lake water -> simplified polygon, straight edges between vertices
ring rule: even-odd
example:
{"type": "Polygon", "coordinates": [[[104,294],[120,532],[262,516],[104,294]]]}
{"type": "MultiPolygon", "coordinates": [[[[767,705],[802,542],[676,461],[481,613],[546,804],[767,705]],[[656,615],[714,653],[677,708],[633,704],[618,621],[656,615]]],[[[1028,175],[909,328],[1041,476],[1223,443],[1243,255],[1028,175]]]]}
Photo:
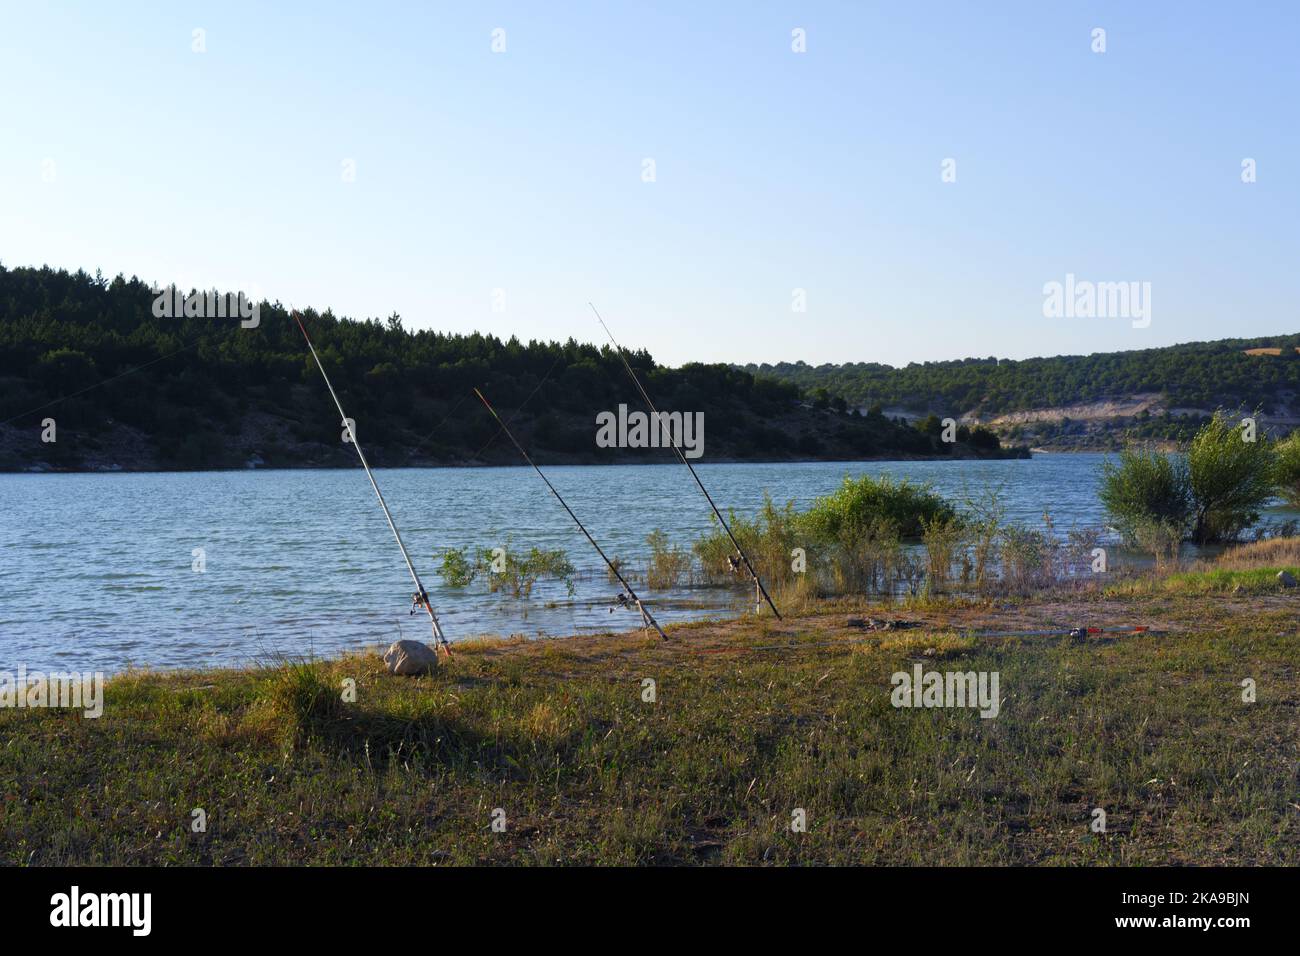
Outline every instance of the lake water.
{"type": "MultiPolygon", "coordinates": [[[[413,586],[364,474],[358,469],[185,473],[0,475],[0,668],[118,670],[130,664],[161,667],[241,664],[276,653],[330,653],[405,637],[429,640],[428,619],[407,615],[413,586]],[[204,550],[205,571],[193,571],[194,549],[204,550]]],[[[636,613],[610,606],[618,588],[607,581],[599,558],[531,469],[515,468],[379,470],[375,473],[450,640],[485,634],[563,635],[588,630],[628,629],[640,623],[636,613]],[[508,534],[519,547],[563,548],[581,572],[572,598],[557,582],[540,584],[527,603],[488,593],[479,582],[464,591],[446,586],[435,570],[445,548],[503,546],[508,534]]],[[[699,465],[699,474],[722,508],[750,514],[762,505],[764,492],[801,506],[834,489],[845,475],[884,474],[927,482],[957,502],[1000,488],[1009,519],[1039,525],[1046,510],[1060,529],[1104,524],[1096,495],[1100,454],[1037,455],[1031,460],[699,465]]],[[[679,462],[660,465],[552,467],[546,473],[608,554],[639,565],[648,553],[644,536],[661,527],[674,543],[687,545],[709,527],[709,506],[679,462]]],[[[660,623],[736,610],[749,599],[724,591],[694,589],[648,595],[660,623]]]]}

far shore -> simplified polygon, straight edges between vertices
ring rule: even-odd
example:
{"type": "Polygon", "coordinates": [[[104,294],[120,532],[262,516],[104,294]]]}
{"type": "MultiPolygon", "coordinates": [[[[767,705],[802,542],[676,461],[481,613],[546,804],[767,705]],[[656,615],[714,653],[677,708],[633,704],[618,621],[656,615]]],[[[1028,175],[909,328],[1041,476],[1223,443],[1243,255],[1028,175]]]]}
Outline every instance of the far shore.
{"type": "MultiPolygon", "coordinates": [[[[1028,460],[1034,454],[1076,452],[1103,452],[1111,449],[1063,449],[1058,452],[1049,449],[1035,448],[1022,450],[1008,448],[1004,453],[980,456],[965,454],[941,455],[889,455],[854,458],[751,458],[705,457],[691,461],[696,466],[715,464],[851,464],[889,462],[960,462],[1006,460],[1028,460]]],[[[125,467],[58,467],[43,462],[24,466],[0,466],[0,474],[125,474],[324,470],[349,470],[360,465],[341,462],[300,463],[284,465],[226,466],[187,468],[125,467]]],[[[641,456],[615,459],[567,457],[558,456],[553,460],[539,461],[543,467],[638,466],[677,465],[676,459],[666,457],[653,461],[641,456]]],[[[434,462],[428,460],[408,464],[370,463],[375,470],[528,467],[525,462],[505,460],[488,462],[461,460],[434,462]]]]}

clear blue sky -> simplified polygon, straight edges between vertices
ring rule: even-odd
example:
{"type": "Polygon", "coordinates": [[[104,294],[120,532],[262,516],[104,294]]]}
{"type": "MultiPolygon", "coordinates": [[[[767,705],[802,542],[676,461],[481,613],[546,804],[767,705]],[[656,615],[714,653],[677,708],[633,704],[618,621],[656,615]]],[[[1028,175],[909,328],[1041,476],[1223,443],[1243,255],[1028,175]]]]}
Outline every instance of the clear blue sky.
{"type": "Polygon", "coordinates": [[[0,259],[8,266],[45,264],[256,292],[361,318],[401,312],[408,326],[599,341],[587,301],[593,299],[625,344],[648,347],[661,361],[906,361],[992,355],[1015,357],[1138,348],[1192,340],[1296,331],[1300,243],[1300,14],[1295,3],[946,3],[274,3],[4,3],[0,21],[0,259]],[[1069,273],[1097,281],[1150,281],[1152,325],[1136,330],[1125,319],[1044,319],[1042,286],[1069,273]],[[793,288],[807,289],[807,313],[791,313],[793,288]],[[1258,182],[1240,182],[1244,157],[1257,160],[1258,182]],[[1091,52],[1092,28],[1107,29],[1107,52],[1091,52]],[[790,51],[793,28],[807,30],[807,53],[790,51]],[[940,163],[955,158],[958,182],[941,183],[940,163]],[[655,159],[657,182],[642,183],[642,159],[655,159]],[[207,53],[191,52],[193,29],[205,29],[207,53]],[[492,29],[505,29],[506,52],[492,53],[492,29]],[[345,159],[356,160],[356,182],[341,181],[345,159]],[[505,312],[491,309],[495,289],[505,289],[505,312]]]}

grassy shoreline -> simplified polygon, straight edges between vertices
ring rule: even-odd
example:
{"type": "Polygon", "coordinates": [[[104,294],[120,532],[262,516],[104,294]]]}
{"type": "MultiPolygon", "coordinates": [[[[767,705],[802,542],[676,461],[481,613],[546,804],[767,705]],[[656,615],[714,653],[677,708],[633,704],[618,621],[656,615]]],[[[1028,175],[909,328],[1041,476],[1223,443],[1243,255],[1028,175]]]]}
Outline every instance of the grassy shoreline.
{"type": "Polygon", "coordinates": [[[786,622],[752,618],[675,627],[669,645],[631,633],[540,642],[484,641],[461,644],[435,677],[393,678],[373,654],[260,669],[123,675],[109,682],[103,717],[93,721],[65,711],[0,711],[0,861],[9,864],[693,864],[697,863],[964,864],[1295,864],[1300,857],[1300,648],[1293,593],[1205,594],[1190,590],[1116,594],[1079,592],[1008,603],[930,603],[905,609],[820,601],[786,622]],[[898,709],[890,704],[892,672],[926,669],[1000,672],[1001,712],[990,720],[969,709],[898,709]],[[965,629],[1033,629],[1081,625],[1154,625],[1161,634],[1097,636],[1079,644],[1055,637],[977,638],[965,629]],[[923,622],[916,630],[865,634],[847,621],[871,613],[923,622]],[[1107,810],[1107,833],[1089,831],[1096,807],[1107,810]],[[1242,679],[1256,680],[1257,702],[1242,702],[1242,679]],[[791,832],[792,813],[805,810],[807,832],[791,832]],[[356,683],[356,703],[341,700],[344,679],[356,683]],[[193,832],[197,807],[206,814],[206,831],[193,832]],[[492,829],[497,808],[504,812],[505,832],[492,829]],[[655,701],[645,701],[646,679],[655,681],[655,701]]]}

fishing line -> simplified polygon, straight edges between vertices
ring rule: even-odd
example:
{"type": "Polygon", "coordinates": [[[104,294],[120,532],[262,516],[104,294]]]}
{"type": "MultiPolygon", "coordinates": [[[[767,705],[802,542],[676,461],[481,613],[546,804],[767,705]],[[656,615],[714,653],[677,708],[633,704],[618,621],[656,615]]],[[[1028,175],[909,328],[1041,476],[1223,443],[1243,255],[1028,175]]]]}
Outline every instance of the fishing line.
{"type": "MultiPolygon", "coordinates": [[[[664,641],[668,640],[667,636],[624,577],[618,567],[612,562],[538,466],[534,462],[479,389],[474,388],[474,392],[501,426],[501,430],[507,435],[525,460],[538,474],[604,561],[611,573],[615,575],[626,592],[627,597],[640,612],[644,624],[653,627],[664,641]]],[[[621,593],[619,597],[621,604],[626,600],[621,593]]]]}
{"type": "Polygon", "coordinates": [[[467,397],[462,395],[456,402],[440,422],[434,426],[432,430],[414,446],[407,456],[408,463],[413,458],[416,452],[422,448],[424,444],[448,421],[467,397]]]}
{"type": "MultiPolygon", "coordinates": [[[[779,621],[782,617],[761,581],[756,571],[694,468],[679,446],[669,430],[670,442],[680,461],[687,467],[699,488],[709,502],[715,516],[727,534],[747,569],[757,588],[779,621]]],[[[660,414],[625,356],[625,351],[619,344],[593,304],[589,304],[613,345],[626,370],[636,386],[643,400],[658,421],[660,414]]]]}
{"type": "MultiPolygon", "coordinates": [[[[524,400],[511,415],[507,422],[512,422],[551,376],[561,360],[564,356],[563,347],[561,344],[559,353],[547,372],[524,400]]],[[[501,423],[501,427],[484,445],[480,447],[473,457],[478,458],[486,448],[490,446],[505,429],[506,423],[501,423]]]]}
{"type": "Polygon", "coordinates": [[[174,351],[158,357],[141,365],[100,381],[92,385],[27,411],[1,422],[0,425],[7,425],[26,416],[53,406],[99,387],[140,371],[152,365],[180,354],[193,348],[202,342],[201,338],[174,351]]]}

